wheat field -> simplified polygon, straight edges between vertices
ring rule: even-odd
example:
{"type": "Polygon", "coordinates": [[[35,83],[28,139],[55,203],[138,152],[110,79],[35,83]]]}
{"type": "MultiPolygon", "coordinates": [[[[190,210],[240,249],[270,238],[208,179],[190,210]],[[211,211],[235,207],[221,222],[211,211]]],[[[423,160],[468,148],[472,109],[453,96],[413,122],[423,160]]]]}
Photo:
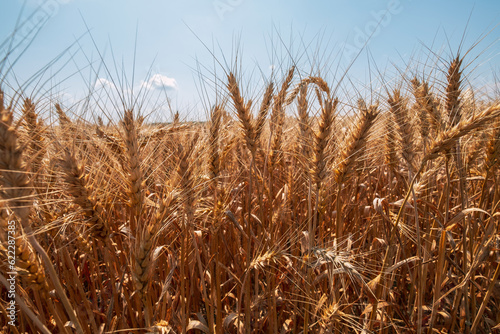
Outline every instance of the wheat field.
{"type": "Polygon", "coordinates": [[[118,120],[92,122],[75,116],[62,104],[26,97],[20,92],[15,96],[0,95],[0,149],[1,299],[0,325],[5,333],[492,333],[500,330],[500,172],[500,98],[467,90],[462,56],[446,58],[445,66],[427,76],[403,73],[397,84],[387,84],[382,94],[347,100],[337,96],[337,90],[320,75],[309,75],[292,65],[282,77],[274,77],[252,97],[244,93],[244,77],[232,70],[220,78],[221,96],[212,106],[207,122],[186,122],[177,114],[171,123],[152,124],[147,111],[124,105],[118,120]],[[9,244],[6,232],[15,223],[17,326],[10,326],[7,305],[9,244]],[[48,121],[43,112],[57,116],[57,121],[48,121]]]}

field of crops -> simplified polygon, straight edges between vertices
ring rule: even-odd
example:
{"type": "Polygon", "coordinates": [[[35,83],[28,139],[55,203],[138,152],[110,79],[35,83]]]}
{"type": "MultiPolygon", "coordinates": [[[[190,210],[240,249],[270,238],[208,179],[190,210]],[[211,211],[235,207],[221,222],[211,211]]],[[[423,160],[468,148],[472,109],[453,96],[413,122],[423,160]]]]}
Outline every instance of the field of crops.
{"type": "Polygon", "coordinates": [[[0,327],[11,333],[459,333],[491,333],[499,330],[500,317],[500,111],[499,96],[488,96],[471,90],[463,73],[463,60],[460,55],[441,61],[447,65],[425,76],[408,71],[376,94],[346,100],[340,97],[335,85],[291,65],[282,77],[270,77],[265,87],[254,87],[257,94],[245,93],[245,75],[230,71],[218,79],[221,92],[207,122],[184,122],[178,113],[171,123],[153,124],[146,111],[126,104],[118,111],[122,119],[102,121],[99,110],[95,110],[96,123],[78,117],[58,101],[30,98],[18,91],[14,96],[0,95],[0,146],[1,302],[0,327]],[[9,272],[16,272],[16,326],[9,326],[9,272]],[[8,265],[15,252],[15,267],[8,265]]]}

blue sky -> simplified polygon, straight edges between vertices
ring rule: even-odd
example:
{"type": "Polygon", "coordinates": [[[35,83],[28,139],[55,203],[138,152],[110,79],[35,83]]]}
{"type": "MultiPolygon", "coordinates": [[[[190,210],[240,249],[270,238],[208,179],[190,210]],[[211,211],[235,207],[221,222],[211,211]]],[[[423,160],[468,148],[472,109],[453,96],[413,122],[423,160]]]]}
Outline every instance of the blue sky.
{"type": "MultiPolygon", "coordinates": [[[[234,67],[236,55],[239,61],[239,72],[248,94],[257,96],[264,80],[269,80],[273,72],[278,79],[294,61],[304,73],[320,73],[331,83],[335,84],[360,51],[359,56],[349,69],[348,78],[360,90],[380,85],[381,72],[388,81],[399,71],[429,72],[438,65],[442,68],[439,58],[448,61],[461,45],[464,52],[479,41],[465,60],[472,63],[465,71],[479,85],[491,85],[500,71],[500,15],[500,1],[488,0],[479,1],[355,0],[326,1],[312,0],[188,0],[184,1],[162,0],[4,0],[0,6],[0,40],[8,42],[18,20],[25,23],[18,31],[16,42],[40,21],[46,22],[8,75],[4,87],[25,83],[55,58],[62,55],[25,91],[60,98],[68,105],[79,101],[90,88],[97,89],[93,99],[104,101],[106,96],[115,94],[115,86],[124,86],[119,82],[126,82],[125,91],[144,94],[162,110],[167,96],[174,106],[189,117],[196,118],[213,102],[214,72],[220,81],[224,79],[224,70],[234,67]]],[[[8,65],[17,58],[27,43],[23,43],[9,56],[8,65]]],[[[0,59],[5,56],[8,43],[0,50],[0,59]]],[[[2,77],[8,66],[3,66],[2,77]]]]}

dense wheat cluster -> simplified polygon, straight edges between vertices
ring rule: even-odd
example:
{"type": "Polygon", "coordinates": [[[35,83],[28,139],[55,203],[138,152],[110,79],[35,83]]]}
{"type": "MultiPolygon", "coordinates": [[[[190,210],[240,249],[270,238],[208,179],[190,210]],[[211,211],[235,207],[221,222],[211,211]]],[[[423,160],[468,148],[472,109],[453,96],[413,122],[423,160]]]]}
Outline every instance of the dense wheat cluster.
{"type": "Polygon", "coordinates": [[[1,95],[0,146],[1,299],[0,326],[13,333],[431,333],[490,333],[499,329],[500,317],[500,172],[500,105],[497,97],[477,98],[469,91],[465,94],[462,59],[457,56],[428,76],[404,74],[397,85],[384,87],[385,94],[346,101],[320,76],[307,76],[293,66],[260,88],[261,96],[246,96],[241,77],[231,71],[221,80],[225,93],[209,112],[209,121],[202,123],[181,122],[178,116],[169,124],[153,124],[146,116],[148,111],[124,106],[119,121],[93,123],[77,118],[63,105],[1,95]],[[17,287],[18,327],[7,326],[7,224],[16,221],[17,287]],[[58,117],[56,122],[47,123],[47,111],[58,117]]]}

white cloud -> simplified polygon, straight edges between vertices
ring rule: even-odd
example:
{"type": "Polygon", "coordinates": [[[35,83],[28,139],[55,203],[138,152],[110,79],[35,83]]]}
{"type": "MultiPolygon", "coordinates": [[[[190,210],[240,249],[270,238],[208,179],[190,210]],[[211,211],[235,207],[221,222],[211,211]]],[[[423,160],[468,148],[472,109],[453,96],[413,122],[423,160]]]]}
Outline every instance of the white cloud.
{"type": "Polygon", "coordinates": [[[164,75],[160,74],[153,74],[147,81],[143,81],[141,82],[141,86],[149,90],[154,90],[158,89],[163,90],[173,90],[177,89],[177,83],[175,79],[174,78],[170,78],[164,75]]]}
{"type": "Polygon", "coordinates": [[[75,96],[67,92],[60,92],[60,93],[55,96],[57,96],[57,100],[60,101],[65,105],[71,105],[77,103],[77,100],[75,96]]]}
{"type": "Polygon", "coordinates": [[[106,88],[104,89],[109,88],[114,89],[115,87],[115,85],[110,80],[103,78],[98,78],[95,83],[94,86],[95,89],[106,88]]]}

